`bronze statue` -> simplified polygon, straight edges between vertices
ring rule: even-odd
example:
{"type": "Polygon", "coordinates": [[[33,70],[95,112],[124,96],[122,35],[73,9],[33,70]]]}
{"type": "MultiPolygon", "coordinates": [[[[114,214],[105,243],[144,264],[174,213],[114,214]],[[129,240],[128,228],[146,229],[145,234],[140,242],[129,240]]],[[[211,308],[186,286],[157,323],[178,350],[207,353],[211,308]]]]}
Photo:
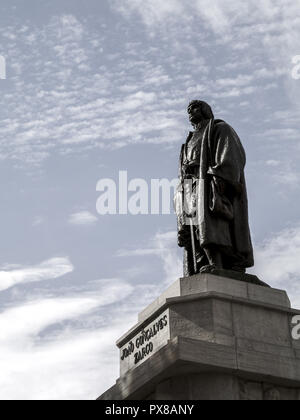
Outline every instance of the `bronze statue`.
{"type": "Polygon", "coordinates": [[[213,273],[217,270],[232,270],[230,272],[245,273],[246,268],[254,266],[253,251],[248,220],[248,206],[247,193],[244,172],[246,161],[245,151],[237,134],[232,127],[222,120],[215,120],[211,107],[203,101],[192,101],[188,108],[189,119],[195,130],[189,134],[186,142],[182,147],[180,158],[180,182],[175,197],[175,206],[178,219],[178,244],[185,249],[184,266],[184,275],[188,276],[200,273],[213,273]]]}

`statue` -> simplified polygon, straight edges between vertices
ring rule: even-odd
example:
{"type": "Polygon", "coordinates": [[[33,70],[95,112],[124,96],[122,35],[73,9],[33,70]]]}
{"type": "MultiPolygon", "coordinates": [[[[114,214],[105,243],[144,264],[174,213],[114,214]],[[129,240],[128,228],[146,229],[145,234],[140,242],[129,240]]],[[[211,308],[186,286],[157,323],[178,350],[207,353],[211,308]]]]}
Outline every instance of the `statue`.
{"type": "Polygon", "coordinates": [[[211,107],[203,101],[192,101],[188,108],[189,119],[194,129],[189,135],[181,150],[180,161],[179,185],[175,197],[175,206],[178,222],[178,245],[184,249],[184,275],[189,276],[201,273],[213,273],[219,270],[227,270],[238,273],[245,273],[246,269],[254,265],[254,259],[248,220],[248,204],[244,170],[246,163],[245,151],[237,134],[232,127],[222,120],[215,120],[211,107]]]}

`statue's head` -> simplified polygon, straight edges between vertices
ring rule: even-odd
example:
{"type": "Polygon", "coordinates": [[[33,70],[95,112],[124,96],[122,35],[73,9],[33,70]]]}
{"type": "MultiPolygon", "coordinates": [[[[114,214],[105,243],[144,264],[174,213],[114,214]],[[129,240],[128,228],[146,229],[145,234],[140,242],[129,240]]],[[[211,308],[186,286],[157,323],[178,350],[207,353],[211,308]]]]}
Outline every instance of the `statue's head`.
{"type": "Polygon", "coordinates": [[[189,104],[188,109],[189,119],[192,125],[195,126],[202,122],[202,121],[207,120],[214,118],[214,116],[213,112],[211,108],[206,102],[198,100],[194,100],[189,104]]]}

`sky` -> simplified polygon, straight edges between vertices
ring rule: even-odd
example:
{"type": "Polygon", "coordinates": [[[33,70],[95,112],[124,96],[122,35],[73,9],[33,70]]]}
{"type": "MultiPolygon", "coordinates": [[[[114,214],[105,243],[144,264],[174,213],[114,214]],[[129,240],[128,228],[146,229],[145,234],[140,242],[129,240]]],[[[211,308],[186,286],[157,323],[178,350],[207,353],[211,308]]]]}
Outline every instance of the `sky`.
{"type": "Polygon", "coordinates": [[[137,322],[137,314],[182,274],[182,253],[176,243],[176,219],[174,215],[99,215],[95,207],[100,194],[95,188],[100,179],[118,180],[119,171],[127,171],[129,179],[173,179],[177,177],[179,151],[190,129],[186,109],[190,100],[201,99],[211,103],[217,118],[225,119],[238,133],[246,150],[250,222],[255,251],[256,265],[251,271],[273,287],[287,290],[294,307],[300,308],[300,170],[299,165],[300,69],[297,65],[300,54],[300,0],[247,0],[196,0],[189,2],[182,0],[50,0],[0,0],[0,54],[6,61],[6,79],[0,80],[0,166],[1,188],[0,213],[0,399],[78,399],[93,400],[115,383],[119,373],[119,354],[114,342],[137,322]]]}

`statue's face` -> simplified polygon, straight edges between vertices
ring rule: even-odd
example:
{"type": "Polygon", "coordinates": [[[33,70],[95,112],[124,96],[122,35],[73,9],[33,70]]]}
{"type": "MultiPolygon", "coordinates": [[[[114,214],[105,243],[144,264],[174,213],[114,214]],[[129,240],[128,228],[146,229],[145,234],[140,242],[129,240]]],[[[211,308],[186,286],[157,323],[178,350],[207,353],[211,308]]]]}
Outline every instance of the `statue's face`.
{"type": "Polygon", "coordinates": [[[200,123],[203,119],[202,111],[201,109],[201,105],[199,104],[194,104],[190,106],[188,110],[189,118],[190,121],[192,125],[196,125],[200,123]]]}

